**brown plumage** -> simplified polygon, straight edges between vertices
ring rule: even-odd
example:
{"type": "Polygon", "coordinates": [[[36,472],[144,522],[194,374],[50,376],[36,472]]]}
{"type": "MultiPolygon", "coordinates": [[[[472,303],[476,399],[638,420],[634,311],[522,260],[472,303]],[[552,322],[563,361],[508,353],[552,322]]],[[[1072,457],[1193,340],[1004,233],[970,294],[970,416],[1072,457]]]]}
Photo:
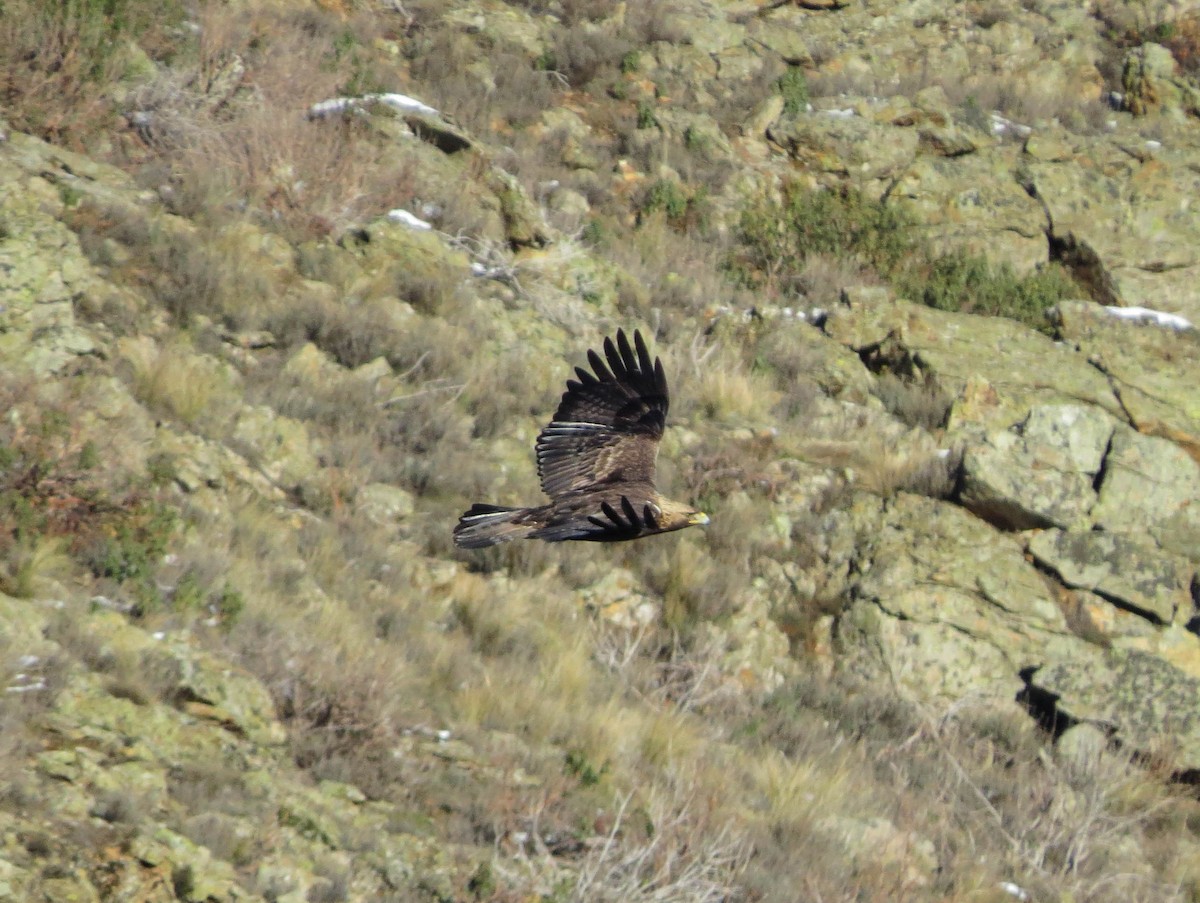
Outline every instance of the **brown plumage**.
{"type": "Polygon", "coordinates": [[[462,515],[454,531],[454,543],[461,548],[480,548],[514,539],[535,538],[551,541],[621,541],[708,523],[708,516],[687,505],[664,498],[654,487],[656,457],[669,405],[669,391],[660,359],[651,359],[640,332],[635,331],[633,348],[622,330],[615,339],[604,339],[604,360],[594,350],[587,353],[592,372],[577,366],[552,421],[541,432],[535,445],[540,483],[552,502],[541,507],[510,508],[478,503],[462,515]]]}

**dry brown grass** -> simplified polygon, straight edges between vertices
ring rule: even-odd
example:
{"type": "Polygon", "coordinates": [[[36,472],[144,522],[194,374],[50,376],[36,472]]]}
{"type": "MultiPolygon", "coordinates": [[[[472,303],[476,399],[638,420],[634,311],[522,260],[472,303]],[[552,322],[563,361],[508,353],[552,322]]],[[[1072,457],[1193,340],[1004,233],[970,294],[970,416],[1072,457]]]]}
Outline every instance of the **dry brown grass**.
{"type": "Polygon", "coordinates": [[[904,378],[886,371],[878,377],[873,387],[874,393],[889,411],[904,423],[933,433],[944,427],[949,413],[951,402],[935,380],[926,378],[904,378]]]}
{"type": "Polygon", "coordinates": [[[227,364],[209,355],[198,354],[185,340],[165,346],[159,346],[152,342],[127,344],[125,358],[131,371],[131,382],[134,393],[147,407],[165,417],[175,419],[202,432],[219,432],[232,415],[235,403],[241,399],[240,379],[236,371],[227,364]]]}
{"type": "Polygon", "coordinates": [[[409,203],[414,195],[414,166],[408,154],[396,152],[397,138],[352,113],[312,121],[304,115],[311,104],[347,93],[359,94],[391,88],[376,82],[386,76],[366,69],[364,46],[378,36],[378,22],[370,16],[343,21],[314,12],[237,11],[216,5],[201,9],[195,57],[162,73],[133,96],[132,102],[144,122],[139,133],[147,145],[141,161],[151,173],[167,168],[172,175],[169,198],[177,213],[223,219],[231,212],[251,207],[267,223],[294,239],[337,234],[368,217],[409,203]],[[313,61],[315,65],[296,66],[297,59],[313,61]]]}
{"type": "Polygon", "coordinates": [[[155,59],[171,53],[178,43],[177,32],[184,15],[181,3],[122,2],[117,10],[107,10],[104,4],[87,0],[67,0],[49,5],[31,0],[15,0],[6,4],[0,22],[0,95],[4,98],[5,114],[13,126],[76,149],[90,148],[100,134],[114,127],[119,112],[112,99],[111,85],[146,74],[143,52],[155,59]]]}

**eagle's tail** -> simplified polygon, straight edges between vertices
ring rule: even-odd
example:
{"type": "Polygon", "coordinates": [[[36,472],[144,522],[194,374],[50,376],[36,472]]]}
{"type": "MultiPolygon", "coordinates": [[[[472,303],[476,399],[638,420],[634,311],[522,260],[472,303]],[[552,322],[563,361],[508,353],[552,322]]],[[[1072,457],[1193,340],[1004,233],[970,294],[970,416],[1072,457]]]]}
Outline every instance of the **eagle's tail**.
{"type": "Polygon", "coordinates": [[[538,524],[514,523],[516,518],[527,513],[530,509],[506,507],[477,503],[461,516],[453,532],[455,545],[461,548],[470,549],[481,548],[508,541],[527,537],[538,528],[538,524]]]}

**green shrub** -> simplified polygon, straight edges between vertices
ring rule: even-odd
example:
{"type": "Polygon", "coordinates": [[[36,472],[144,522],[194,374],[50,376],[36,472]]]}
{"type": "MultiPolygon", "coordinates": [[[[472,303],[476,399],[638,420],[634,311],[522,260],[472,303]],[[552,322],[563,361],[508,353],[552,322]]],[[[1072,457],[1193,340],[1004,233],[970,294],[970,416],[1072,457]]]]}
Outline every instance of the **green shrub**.
{"type": "Polygon", "coordinates": [[[787,70],[776,82],[776,87],[784,101],[784,114],[793,115],[806,111],[810,99],[808,84],[802,70],[796,66],[790,66],[787,70]]]}
{"type": "Polygon", "coordinates": [[[637,116],[636,125],[639,130],[658,127],[659,123],[655,116],[653,106],[647,101],[640,101],[637,107],[637,116]]]}
{"type": "Polygon", "coordinates": [[[707,190],[702,186],[692,193],[677,182],[669,179],[660,179],[651,184],[640,204],[640,212],[644,216],[661,211],[674,228],[682,230],[692,226],[703,225],[705,218],[705,207],[707,200],[707,190]]]}
{"type": "Polygon", "coordinates": [[[933,259],[925,273],[908,274],[900,280],[898,287],[903,294],[936,309],[1008,317],[1038,328],[1046,328],[1045,311],[1058,301],[1079,294],[1079,289],[1060,265],[1052,264],[1024,277],[1017,276],[1006,262],[993,266],[984,257],[963,252],[956,252],[933,259]]]}
{"type": "Polygon", "coordinates": [[[1055,262],[1026,276],[1017,276],[1007,264],[993,265],[981,256],[964,252],[938,253],[915,231],[912,221],[899,209],[849,188],[838,190],[810,189],[791,182],[784,187],[781,200],[764,199],[750,205],[741,215],[738,248],[728,265],[736,280],[755,289],[784,290],[799,283],[806,261],[817,253],[852,261],[873,271],[902,297],[942,310],[1009,317],[1043,330],[1048,328],[1044,311],[1061,299],[1082,294],[1065,269],[1055,262]]]}
{"type": "Polygon", "coordinates": [[[662,178],[651,185],[642,206],[643,212],[663,211],[669,219],[677,219],[683,217],[687,210],[689,199],[685,191],[678,183],[662,178]]]}

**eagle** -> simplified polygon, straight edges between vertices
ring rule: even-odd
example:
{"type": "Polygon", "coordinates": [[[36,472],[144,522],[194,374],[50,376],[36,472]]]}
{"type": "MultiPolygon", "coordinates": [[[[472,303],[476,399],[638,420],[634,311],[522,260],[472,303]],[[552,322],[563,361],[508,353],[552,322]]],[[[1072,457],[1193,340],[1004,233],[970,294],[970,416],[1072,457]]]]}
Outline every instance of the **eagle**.
{"type": "Polygon", "coordinates": [[[538,507],[507,507],[478,503],[462,514],[453,532],[455,545],[465,549],[477,549],[516,539],[528,538],[549,541],[623,541],[709,523],[709,516],[691,506],[665,498],[655,489],[655,464],[669,406],[669,390],[660,358],[651,358],[640,331],[635,330],[632,347],[624,331],[618,330],[615,341],[606,337],[603,343],[604,359],[593,349],[587,355],[591,370],[575,367],[577,379],[569,381],[553,419],[539,434],[535,446],[539,479],[551,503],[538,507]]]}

